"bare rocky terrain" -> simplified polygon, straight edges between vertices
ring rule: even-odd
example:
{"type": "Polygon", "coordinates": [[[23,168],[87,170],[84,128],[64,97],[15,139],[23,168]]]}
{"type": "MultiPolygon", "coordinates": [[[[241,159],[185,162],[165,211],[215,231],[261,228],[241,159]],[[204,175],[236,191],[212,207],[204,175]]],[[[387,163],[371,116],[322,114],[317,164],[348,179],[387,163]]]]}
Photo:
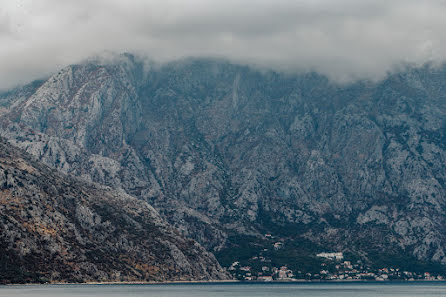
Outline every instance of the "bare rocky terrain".
{"type": "Polygon", "coordinates": [[[286,74],[258,70],[217,60],[191,59],[160,65],[143,62],[130,55],[123,55],[112,62],[91,61],[67,67],[47,79],[3,93],[0,97],[1,135],[49,166],[62,172],[117,189],[151,204],[168,222],[215,254],[222,264],[227,265],[235,258],[228,257],[247,243],[259,241],[267,233],[294,242],[307,242],[312,254],[325,250],[344,251],[371,263],[390,264],[397,254],[401,262],[446,263],[446,67],[408,67],[378,82],[361,81],[339,85],[316,73],[286,74]]]}
{"type": "Polygon", "coordinates": [[[194,280],[207,280],[226,279],[227,277],[212,254],[208,253],[195,241],[183,238],[178,231],[169,226],[150,205],[124,193],[100,186],[79,181],[65,176],[33,159],[34,158],[0,139],[0,283],[84,282],[194,280]]]}

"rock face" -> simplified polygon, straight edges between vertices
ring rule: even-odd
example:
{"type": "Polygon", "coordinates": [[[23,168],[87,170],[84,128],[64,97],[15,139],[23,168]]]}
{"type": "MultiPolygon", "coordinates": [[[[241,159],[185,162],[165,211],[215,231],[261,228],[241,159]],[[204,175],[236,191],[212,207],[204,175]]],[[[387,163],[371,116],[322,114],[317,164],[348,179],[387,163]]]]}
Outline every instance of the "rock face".
{"type": "Polygon", "coordinates": [[[124,193],[100,186],[89,184],[64,176],[34,160],[27,154],[1,140],[0,148],[0,283],[43,282],[129,281],[198,280],[221,279],[227,278],[212,254],[208,253],[195,241],[183,238],[178,232],[161,219],[158,213],[148,204],[124,193]]]}
{"type": "Polygon", "coordinates": [[[236,243],[238,235],[259,236],[267,232],[297,240],[304,238],[325,249],[348,251],[372,260],[371,255],[377,251],[391,255],[401,253],[420,260],[446,263],[446,67],[408,68],[377,83],[365,82],[338,85],[315,73],[292,75],[257,71],[248,67],[212,60],[185,60],[161,66],[146,65],[130,55],[124,55],[112,63],[91,62],[67,67],[49,79],[0,95],[2,135],[49,165],[64,172],[119,189],[150,203],[173,225],[214,252],[221,254],[236,243]]]}

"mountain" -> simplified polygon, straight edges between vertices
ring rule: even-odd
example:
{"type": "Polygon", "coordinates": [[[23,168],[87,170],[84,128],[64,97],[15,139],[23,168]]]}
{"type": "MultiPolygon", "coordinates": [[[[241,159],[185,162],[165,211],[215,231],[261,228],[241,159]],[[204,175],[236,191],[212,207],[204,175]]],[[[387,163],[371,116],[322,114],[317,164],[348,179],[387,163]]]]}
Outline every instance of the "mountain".
{"type": "Polygon", "coordinates": [[[168,221],[186,236],[194,238],[215,255],[225,267],[238,259],[250,259],[274,244],[264,234],[270,234],[288,247],[283,255],[271,255],[277,259],[311,257],[322,251],[340,251],[373,265],[424,265],[428,263],[446,264],[446,67],[408,67],[378,82],[360,81],[344,84],[337,84],[316,73],[289,74],[257,70],[251,67],[210,59],[187,59],[162,65],[145,62],[131,55],[123,55],[111,62],[90,61],[66,67],[49,78],[0,95],[2,135],[46,164],[63,172],[121,190],[151,204],[168,221]]]}
{"type": "Polygon", "coordinates": [[[31,156],[12,146],[2,139],[0,145],[0,283],[47,282],[130,281],[197,280],[222,279],[228,278],[213,256],[207,252],[195,241],[183,238],[176,230],[167,224],[151,206],[124,193],[100,186],[79,181],[63,175],[34,160],[31,156]]]}

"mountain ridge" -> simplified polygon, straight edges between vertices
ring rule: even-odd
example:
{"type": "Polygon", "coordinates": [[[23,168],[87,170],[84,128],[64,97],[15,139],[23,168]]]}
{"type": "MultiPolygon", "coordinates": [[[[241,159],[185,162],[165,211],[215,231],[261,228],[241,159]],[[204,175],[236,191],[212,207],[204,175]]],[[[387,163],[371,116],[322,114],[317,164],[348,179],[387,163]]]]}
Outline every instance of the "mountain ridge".
{"type": "Polygon", "coordinates": [[[367,255],[379,250],[389,254],[401,253],[419,260],[446,263],[444,244],[446,236],[442,231],[445,221],[446,110],[445,95],[446,68],[408,68],[379,82],[356,82],[340,86],[315,73],[291,75],[258,70],[221,61],[192,59],[144,70],[144,64],[132,56],[125,56],[119,62],[101,65],[92,63],[71,66],[54,75],[26,98],[2,97],[1,102],[20,102],[14,106],[7,106],[1,117],[3,135],[47,164],[67,173],[117,188],[152,204],[171,224],[221,257],[232,248],[240,247],[239,235],[259,238],[270,232],[294,242],[309,240],[319,248],[351,252],[373,262],[367,255]],[[296,230],[296,234],[288,234],[288,230],[296,230]],[[374,241],[367,237],[374,233],[374,241]]]}

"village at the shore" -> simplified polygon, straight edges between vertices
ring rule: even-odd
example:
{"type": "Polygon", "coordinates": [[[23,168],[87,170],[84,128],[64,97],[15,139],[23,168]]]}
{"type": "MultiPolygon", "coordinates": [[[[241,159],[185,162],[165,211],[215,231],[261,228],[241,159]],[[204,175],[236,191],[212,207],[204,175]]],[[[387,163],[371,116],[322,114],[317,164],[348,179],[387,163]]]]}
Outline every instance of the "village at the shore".
{"type": "MultiPolygon", "coordinates": [[[[254,257],[250,260],[262,263],[263,265],[248,266],[244,266],[238,261],[234,261],[228,269],[231,274],[239,280],[246,281],[260,281],[264,282],[283,281],[295,282],[310,281],[359,281],[363,280],[378,281],[403,280],[410,281],[422,280],[429,281],[444,280],[443,275],[432,274],[428,272],[415,272],[400,270],[399,268],[387,267],[372,269],[359,260],[354,262],[346,260],[342,252],[322,252],[314,255],[322,260],[321,269],[315,273],[304,272],[299,270],[295,271],[286,266],[275,267],[267,264],[271,263],[268,259],[262,256],[254,257]]],[[[283,243],[277,242],[274,245],[274,249],[280,249],[283,243]]]]}

